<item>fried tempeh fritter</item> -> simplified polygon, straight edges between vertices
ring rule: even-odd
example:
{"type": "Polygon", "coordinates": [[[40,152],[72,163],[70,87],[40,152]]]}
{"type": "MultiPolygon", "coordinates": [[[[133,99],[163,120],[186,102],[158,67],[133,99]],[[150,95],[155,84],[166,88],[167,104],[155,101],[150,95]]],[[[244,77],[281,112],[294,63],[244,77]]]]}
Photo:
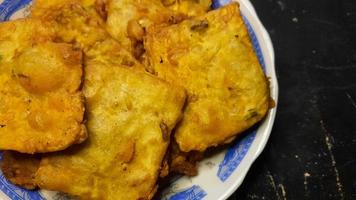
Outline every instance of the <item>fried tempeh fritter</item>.
{"type": "Polygon", "coordinates": [[[133,72],[132,70],[119,67],[106,67],[96,64],[89,64],[86,69],[85,92],[87,100],[89,138],[87,142],[62,153],[58,153],[48,157],[44,157],[36,174],[36,182],[41,188],[60,191],[86,199],[148,199],[154,194],[156,187],[156,182],[169,141],[170,133],[181,114],[181,109],[184,103],[185,95],[183,91],[147,74],[133,72]]]}
{"type": "Polygon", "coordinates": [[[210,10],[212,1],[210,0],[161,0],[161,1],[163,4],[164,5],[170,9],[184,14],[188,16],[199,16],[204,14],[208,11],[210,10]]]}
{"type": "Polygon", "coordinates": [[[82,48],[85,53],[95,44],[111,38],[110,37],[105,30],[104,22],[98,14],[93,6],[84,4],[85,0],[81,1],[71,1],[67,0],[63,1],[55,0],[35,0],[31,9],[32,13],[32,17],[41,19],[42,22],[51,30],[56,34],[56,39],[63,42],[76,44],[75,45],[82,48]]]}
{"type": "Polygon", "coordinates": [[[138,58],[142,55],[143,51],[142,44],[143,38],[145,34],[145,29],[153,24],[159,24],[167,22],[170,20],[178,20],[184,16],[179,16],[170,10],[164,7],[160,0],[114,0],[109,0],[107,4],[107,12],[108,14],[106,23],[107,29],[111,36],[121,43],[120,44],[138,58]]]}
{"type": "Polygon", "coordinates": [[[83,0],[74,2],[69,0],[62,1],[36,0],[32,9],[32,16],[39,18],[49,27],[56,33],[56,38],[58,40],[73,44],[82,48],[84,52],[86,60],[95,60],[109,66],[116,65],[122,65],[144,71],[144,69],[140,63],[126,50],[106,32],[103,20],[98,14],[94,6],[94,0],[83,0]]]}
{"type": "Polygon", "coordinates": [[[1,57],[0,64],[0,149],[5,150],[14,150],[25,153],[48,152],[62,150],[75,143],[79,143],[86,139],[87,136],[86,129],[83,123],[84,109],[84,101],[80,86],[83,74],[82,67],[82,56],[81,51],[74,49],[72,45],[61,43],[52,43],[52,33],[43,27],[40,21],[32,19],[5,22],[0,24],[0,53],[1,57]]]}
{"type": "Polygon", "coordinates": [[[167,149],[171,131],[180,118],[183,105],[185,101],[185,90],[173,86],[148,74],[134,71],[123,67],[102,65],[96,61],[87,63],[85,85],[85,94],[87,101],[87,124],[89,137],[83,144],[75,145],[64,151],[44,155],[39,165],[33,158],[24,159],[11,155],[3,158],[2,171],[29,171],[27,175],[20,173],[11,174],[5,173],[6,177],[15,184],[29,188],[34,188],[38,186],[43,189],[54,190],[64,192],[82,199],[151,199],[157,188],[156,184],[167,149]],[[35,169],[35,173],[26,169],[28,168],[35,169]]]}
{"type": "Polygon", "coordinates": [[[109,32],[121,45],[132,53],[136,58],[140,57],[144,50],[142,47],[142,42],[148,27],[155,24],[172,24],[177,23],[188,17],[203,14],[210,9],[211,0],[200,0],[202,1],[188,0],[179,1],[173,0],[108,0],[107,7],[107,20],[106,25],[109,32]]]}
{"type": "Polygon", "coordinates": [[[229,142],[237,135],[259,121],[266,115],[269,104],[269,88],[267,79],[262,70],[254,51],[246,28],[239,12],[238,4],[234,3],[224,7],[210,12],[205,15],[184,21],[179,24],[166,27],[153,27],[149,29],[145,44],[148,59],[151,64],[149,71],[167,81],[184,86],[188,93],[188,101],[182,121],[175,131],[175,138],[181,150],[187,152],[195,150],[203,151],[210,147],[229,142]]]}

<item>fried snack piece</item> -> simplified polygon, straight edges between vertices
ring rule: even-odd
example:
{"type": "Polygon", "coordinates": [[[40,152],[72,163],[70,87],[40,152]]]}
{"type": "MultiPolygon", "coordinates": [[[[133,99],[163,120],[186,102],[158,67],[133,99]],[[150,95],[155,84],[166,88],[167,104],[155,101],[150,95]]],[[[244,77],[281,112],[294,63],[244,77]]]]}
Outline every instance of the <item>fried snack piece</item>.
{"type": "Polygon", "coordinates": [[[48,152],[62,150],[75,143],[79,143],[86,139],[87,136],[86,129],[83,123],[84,109],[83,95],[80,89],[82,74],[82,66],[81,51],[75,50],[70,44],[54,43],[45,40],[50,40],[50,34],[45,31],[38,21],[34,20],[19,20],[0,24],[0,53],[1,57],[0,66],[0,150],[14,150],[25,153],[48,152]]]}
{"type": "Polygon", "coordinates": [[[70,0],[34,0],[33,7],[36,9],[32,9],[32,16],[42,16],[42,15],[46,10],[50,8],[57,7],[70,4],[79,4],[88,10],[92,11],[96,11],[99,16],[104,20],[106,20],[106,14],[107,16],[106,9],[106,0],[74,0],[76,1],[70,0]]]}
{"type": "Polygon", "coordinates": [[[183,119],[175,133],[175,138],[181,150],[187,152],[195,150],[202,151],[209,147],[230,142],[237,135],[262,119],[266,114],[269,104],[269,91],[268,82],[262,70],[254,51],[246,28],[239,12],[238,4],[234,3],[222,8],[210,12],[203,16],[184,21],[179,24],[166,27],[153,27],[149,29],[145,45],[147,56],[151,65],[149,71],[168,81],[185,87],[188,93],[188,100],[183,119]]]}
{"type": "Polygon", "coordinates": [[[180,116],[185,99],[185,94],[183,89],[172,86],[148,74],[140,73],[121,67],[109,67],[98,65],[95,61],[94,65],[89,63],[86,69],[85,92],[87,102],[89,139],[82,144],[72,147],[68,150],[51,155],[42,159],[39,169],[36,174],[36,182],[40,188],[61,191],[78,197],[82,199],[151,199],[156,189],[156,183],[164,156],[169,143],[170,133],[180,116]]]}
{"type": "Polygon", "coordinates": [[[144,71],[143,66],[127,51],[121,47],[121,45],[108,34],[105,29],[103,20],[99,16],[93,6],[95,1],[91,0],[84,0],[75,2],[68,0],[62,1],[36,0],[32,9],[32,15],[41,19],[48,27],[52,27],[54,33],[55,32],[58,40],[72,43],[83,48],[86,60],[92,60],[94,59],[102,64],[111,66],[114,65],[120,65],[137,69],[144,71]]]}
{"type": "Polygon", "coordinates": [[[23,49],[33,45],[37,43],[40,43],[53,40],[54,34],[55,33],[43,26],[40,20],[32,19],[19,19],[21,20],[9,21],[0,23],[0,51],[1,63],[7,62],[11,62],[15,56],[17,52],[24,50],[23,49]]]}
{"type": "Polygon", "coordinates": [[[211,6],[211,0],[161,0],[162,3],[168,8],[177,12],[183,13],[189,16],[197,16],[205,14],[206,12],[210,10],[211,6]]]}
{"type": "Polygon", "coordinates": [[[31,190],[36,188],[37,186],[34,181],[36,171],[37,171],[40,163],[40,159],[38,155],[34,155],[22,154],[17,152],[11,151],[6,151],[3,153],[3,157],[1,163],[1,169],[5,177],[10,181],[27,189],[31,190]]]}
{"type": "Polygon", "coordinates": [[[110,37],[105,30],[104,23],[103,21],[94,8],[90,3],[91,1],[71,1],[67,0],[63,1],[55,0],[35,0],[31,10],[33,16],[41,19],[42,21],[48,28],[53,30],[56,34],[57,40],[66,42],[67,43],[73,43],[82,48],[85,53],[95,44],[111,38],[110,37]]]}
{"type": "Polygon", "coordinates": [[[97,62],[103,65],[110,67],[115,66],[119,66],[128,68],[132,68],[133,70],[140,71],[145,71],[145,70],[144,66],[140,63],[127,51],[119,45],[118,44],[115,40],[110,39],[102,42],[98,43],[92,47],[89,51],[86,52],[86,58],[85,60],[92,62],[97,62]]]}
{"type": "Polygon", "coordinates": [[[149,26],[153,24],[159,24],[164,23],[170,21],[179,21],[182,16],[175,15],[172,11],[164,7],[160,0],[109,0],[107,6],[107,14],[108,14],[106,23],[107,29],[111,36],[121,43],[120,44],[138,58],[143,52],[142,45],[143,38],[145,34],[145,29],[149,26]]]}
{"type": "Polygon", "coordinates": [[[181,21],[189,16],[198,15],[205,13],[210,8],[211,0],[203,0],[199,1],[193,0],[185,0],[181,1],[171,0],[108,0],[107,7],[107,29],[112,36],[118,41],[137,58],[139,58],[143,52],[142,44],[143,38],[146,33],[146,29],[153,24],[173,24],[181,21]]]}

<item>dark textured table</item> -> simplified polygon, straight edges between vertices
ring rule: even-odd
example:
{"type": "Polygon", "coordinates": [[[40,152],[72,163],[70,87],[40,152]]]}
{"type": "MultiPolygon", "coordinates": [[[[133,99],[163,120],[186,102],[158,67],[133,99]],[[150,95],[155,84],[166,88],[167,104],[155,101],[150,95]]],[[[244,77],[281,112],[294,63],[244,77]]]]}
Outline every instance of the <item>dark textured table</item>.
{"type": "Polygon", "coordinates": [[[243,184],[230,199],[275,199],[279,200],[290,199],[356,199],[356,33],[356,0],[251,0],[260,18],[271,36],[274,45],[276,57],[276,68],[280,86],[279,106],[275,123],[269,142],[264,151],[249,172],[243,184]]]}

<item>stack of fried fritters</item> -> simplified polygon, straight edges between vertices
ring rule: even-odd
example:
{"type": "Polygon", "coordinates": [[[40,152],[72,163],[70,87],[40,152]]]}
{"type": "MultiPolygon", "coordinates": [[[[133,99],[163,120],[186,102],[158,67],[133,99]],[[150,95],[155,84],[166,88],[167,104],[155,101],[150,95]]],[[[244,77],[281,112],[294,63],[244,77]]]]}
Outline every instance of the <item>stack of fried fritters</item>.
{"type": "Polygon", "coordinates": [[[32,14],[28,18],[0,24],[0,150],[5,150],[2,163],[3,174],[13,183],[29,189],[39,188],[60,191],[81,199],[151,199],[157,190],[157,179],[174,171],[190,175],[196,175],[195,162],[200,159],[207,148],[231,142],[236,136],[262,119],[268,111],[270,98],[268,82],[258,62],[236,3],[208,12],[211,0],[76,0],[37,0],[33,3],[32,14]]]}

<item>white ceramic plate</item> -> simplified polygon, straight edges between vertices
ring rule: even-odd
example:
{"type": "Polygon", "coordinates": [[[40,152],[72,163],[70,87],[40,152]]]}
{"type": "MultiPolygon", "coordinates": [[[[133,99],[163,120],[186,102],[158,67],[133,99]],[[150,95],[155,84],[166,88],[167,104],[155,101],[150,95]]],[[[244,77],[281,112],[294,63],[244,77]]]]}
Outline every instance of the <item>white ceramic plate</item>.
{"type": "MultiPolygon", "coordinates": [[[[177,177],[173,179],[170,184],[162,193],[162,199],[173,200],[218,200],[227,199],[241,184],[253,162],[260,154],[264,148],[271,132],[276,112],[276,108],[272,108],[269,112],[265,120],[256,127],[250,130],[232,144],[230,148],[205,159],[199,163],[199,175],[191,178],[187,177],[177,177]]],[[[257,55],[262,66],[267,76],[270,77],[271,89],[271,95],[277,104],[278,98],[278,86],[275,72],[273,47],[269,35],[261,23],[254,9],[249,0],[237,0],[240,4],[240,8],[242,13],[257,55]]],[[[15,186],[9,183],[0,172],[0,199],[6,199],[21,200],[66,199],[68,198],[56,192],[44,191],[28,191],[15,186]]],[[[28,10],[31,0],[0,0],[0,21],[10,20],[23,17],[29,14],[28,10]]],[[[217,8],[232,1],[230,0],[213,0],[213,7],[217,8]]]]}

